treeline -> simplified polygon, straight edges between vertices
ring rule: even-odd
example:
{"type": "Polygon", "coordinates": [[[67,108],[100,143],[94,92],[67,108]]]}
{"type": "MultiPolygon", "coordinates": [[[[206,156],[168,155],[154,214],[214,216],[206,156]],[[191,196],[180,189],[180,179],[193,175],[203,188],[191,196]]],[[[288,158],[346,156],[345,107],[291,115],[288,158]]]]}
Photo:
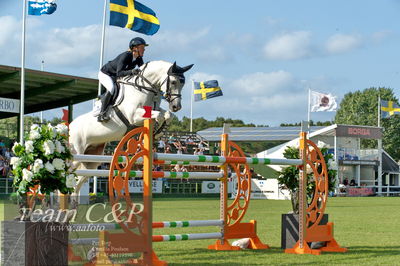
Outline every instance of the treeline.
{"type": "MultiPolygon", "coordinates": [[[[226,119],[222,117],[218,117],[214,120],[209,121],[202,117],[198,118],[194,118],[192,122],[193,126],[193,132],[201,131],[202,130],[213,127],[222,127],[224,123],[231,124],[231,127],[266,127],[266,125],[256,125],[252,123],[247,124],[241,120],[228,118],[226,119]]],[[[181,121],[176,117],[174,118],[168,128],[168,131],[185,132],[190,132],[190,118],[184,116],[181,121]]]]}
{"type": "MultiPolygon", "coordinates": [[[[19,122],[18,117],[12,117],[10,118],[0,119],[0,138],[8,145],[14,142],[15,141],[19,141],[18,136],[18,130],[19,122]]],[[[29,131],[32,124],[41,124],[41,121],[39,117],[35,116],[25,116],[24,118],[25,132],[29,131]]],[[[54,125],[58,124],[62,122],[60,118],[54,118],[50,120],[43,119],[43,123],[45,124],[50,123],[54,125]]]]}

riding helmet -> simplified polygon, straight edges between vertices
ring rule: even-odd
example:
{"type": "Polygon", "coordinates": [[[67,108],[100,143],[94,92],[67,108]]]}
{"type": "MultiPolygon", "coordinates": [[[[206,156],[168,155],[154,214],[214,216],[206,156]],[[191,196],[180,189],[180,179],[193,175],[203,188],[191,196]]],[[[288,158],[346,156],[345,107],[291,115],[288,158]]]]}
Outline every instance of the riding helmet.
{"type": "Polygon", "coordinates": [[[143,38],[139,37],[136,37],[132,39],[129,44],[129,48],[131,49],[136,46],[141,45],[143,45],[148,46],[148,45],[143,38]]]}

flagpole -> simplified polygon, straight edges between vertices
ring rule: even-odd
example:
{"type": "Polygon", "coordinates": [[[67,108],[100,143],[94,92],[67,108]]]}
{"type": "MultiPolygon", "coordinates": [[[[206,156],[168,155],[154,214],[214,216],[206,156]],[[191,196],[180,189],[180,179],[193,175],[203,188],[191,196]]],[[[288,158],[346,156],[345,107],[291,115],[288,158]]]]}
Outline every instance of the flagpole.
{"type": "MultiPolygon", "coordinates": [[[[383,135],[382,137],[378,139],[378,158],[379,162],[378,169],[378,191],[378,195],[381,196],[382,190],[382,147],[382,141],[383,135]]],[[[380,92],[378,95],[378,127],[381,127],[381,103],[380,92]]]]}
{"type": "Polygon", "coordinates": [[[194,94],[194,81],[192,78],[192,83],[191,98],[190,96],[191,101],[189,102],[191,102],[190,107],[190,132],[194,131],[193,130],[193,104],[194,98],[193,100],[194,94]]]}
{"type": "Polygon", "coordinates": [[[22,40],[21,62],[21,79],[20,100],[20,143],[23,144],[24,142],[24,112],[25,90],[25,49],[26,27],[26,7],[27,3],[26,0],[24,0],[23,3],[23,9],[22,40]]]}
{"type": "MultiPolygon", "coordinates": [[[[101,47],[100,60],[100,64],[99,68],[100,70],[103,65],[104,57],[104,50],[105,36],[106,24],[107,6],[107,1],[109,0],[104,0],[103,20],[102,30],[101,47]]],[[[101,84],[99,80],[98,85],[98,95],[101,95],[101,84]]]]}
{"type": "Polygon", "coordinates": [[[378,127],[380,127],[381,113],[381,101],[380,94],[378,94],[378,127]]]}
{"type": "Polygon", "coordinates": [[[308,123],[310,123],[310,111],[311,97],[311,91],[309,87],[308,92],[308,123]]]}

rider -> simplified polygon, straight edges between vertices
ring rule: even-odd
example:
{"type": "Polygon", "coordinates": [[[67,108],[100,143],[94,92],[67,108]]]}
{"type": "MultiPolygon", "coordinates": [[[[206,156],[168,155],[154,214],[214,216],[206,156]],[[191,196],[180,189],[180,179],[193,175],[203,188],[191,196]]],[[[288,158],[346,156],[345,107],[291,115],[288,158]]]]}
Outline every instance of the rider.
{"type": "Polygon", "coordinates": [[[109,104],[112,97],[115,92],[116,84],[116,79],[120,77],[138,73],[138,69],[134,69],[137,65],[139,67],[143,65],[143,57],[145,49],[145,46],[148,46],[144,39],[139,37],[135,37],[130,41],[129,46],[129,50],[124,52],[117,56],[114,60],[110,61],[102,67],[98,74],[99,81],[107,90],[105,94],[102,98],[102,104],[100,113],[98,116],[98,121],[101,122],[109,120],[109,118],[106,113],[109,104]]]}

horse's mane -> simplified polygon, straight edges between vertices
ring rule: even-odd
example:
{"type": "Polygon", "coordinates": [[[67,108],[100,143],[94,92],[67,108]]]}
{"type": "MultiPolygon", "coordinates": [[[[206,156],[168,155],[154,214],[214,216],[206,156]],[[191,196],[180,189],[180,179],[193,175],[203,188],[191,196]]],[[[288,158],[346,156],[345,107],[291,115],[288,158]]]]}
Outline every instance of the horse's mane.
{"type": "MultiPolygon", "coordinates": [[[[167,71],[172,64],[172,63],[166,61],[160,60],[156,60],[154,61],[149,61],[145,63],[140,67],[138,68],[141,70],[150,66],[155,65],[153,64],[165,65],[166,68],[167,66],[167,71]]],[[[118,81],[127,82],[131,81],[131,80],[134,75],[129,75],[121,77],[120,77],[116,80],[118,81]]]]}

